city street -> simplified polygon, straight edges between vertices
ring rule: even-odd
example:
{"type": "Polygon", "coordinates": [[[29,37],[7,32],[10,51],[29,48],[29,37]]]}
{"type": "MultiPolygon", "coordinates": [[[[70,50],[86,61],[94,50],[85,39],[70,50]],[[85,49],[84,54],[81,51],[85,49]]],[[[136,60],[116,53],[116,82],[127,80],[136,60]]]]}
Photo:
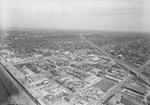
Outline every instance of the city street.
{"type": "MultiPolygon", "coordinates": [[[[81,35],[79,35],[83,41],[84,41],[88,44],[95,49],[96,49],[108,57],[113,60],[117,63],[121,65],[127,69],[127,70],[131,71],[136,74],[136,76],[140,77],[141,78],[149,85],[150,85],[149,80],[143,75],[140,73],[143,71],[143,67],[144,67],[149,64],[149,61],[145,63],[145,64],[140,67],[142,68],[140,68],[137,70],[136,70],[127,64],[120,60],[113,57],[103,49],[104,48],[99,47],[93,43],[93,42],[88,40],[84,37],[81,35]]],[[[123,85],[133,77],[134,76],[130,76],[120,84],[119,85],[118,87],[113,89],[108,93],[101,98],[102,103],[103,102],[109,97],[119,90],[120,90],[123,85]]]]}

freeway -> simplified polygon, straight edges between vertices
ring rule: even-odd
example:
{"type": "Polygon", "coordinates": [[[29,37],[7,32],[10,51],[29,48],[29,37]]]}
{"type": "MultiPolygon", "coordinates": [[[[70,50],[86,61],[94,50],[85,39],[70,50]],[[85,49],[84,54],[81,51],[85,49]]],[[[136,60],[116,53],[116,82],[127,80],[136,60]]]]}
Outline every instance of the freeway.
{"type": "MultiPolygon", "coordinates": [[[[97,50],[101,53],[113,60],[117,63],[121,65],[129,71],[133,72],[137,77],[139,77],[144,80],[145,83],[150,86],[150,80],[142,74],[141,75],[141,71],[143,71],[143,67],[144,67],[149,64],[149,62],[144,64],[142,67],[137,70],[134,70],[136,69],[132,67],[123,61],[119,59],[114,58],[114,57],[103,49],[104,48],[99,47],[93,43],[93,42],[88,40],[84,37],[81,35],[79,35],[81,39],[91,46],[92,47],[97,50]]],[[[118,85],[119,86],[115,88],[110,91],[105,95],[101,98],[102,103],[103,102],[109,97],[115,93],[116,91],[120,90],[123,85],[133,77],[134,76],[129,76],[128,78],[118,85]]]]}
{"type": "Polygon", "coordinates": [[[145,83],[150,86],[150,79],[146,77],[142,74],[141,75],[141,71],[143,71],[143,68],[141,68],[137,70],[134,70],[136,69],[132,67],[123,61],[119,59],[114,58],[114,57],[103,49],[104,48],[99,47],[93,43],[93,42],[88,40],[84,37],[81,35],[79,35],[83,41],[84,41],[88,44],[95,49],[96,49],[103,54],[113,60],[117,63],[121,65],[127,69],[128,70],[136,74],[137,77],[139,77],[144,80],[145,83]]]}

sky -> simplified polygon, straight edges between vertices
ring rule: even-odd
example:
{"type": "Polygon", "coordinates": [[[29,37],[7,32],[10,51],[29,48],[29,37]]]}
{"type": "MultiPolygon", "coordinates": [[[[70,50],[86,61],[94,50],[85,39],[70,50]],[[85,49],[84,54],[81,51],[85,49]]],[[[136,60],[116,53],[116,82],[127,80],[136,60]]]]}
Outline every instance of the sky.
{"type": "Polygon", "coordinates": [[[150,33],[150,0],[0,0],[0,27],[6,28],[9,27],[21,27],[42,28],[68,29],[93,30],[104,30],[125,31],[149,31],[150,33]]]}

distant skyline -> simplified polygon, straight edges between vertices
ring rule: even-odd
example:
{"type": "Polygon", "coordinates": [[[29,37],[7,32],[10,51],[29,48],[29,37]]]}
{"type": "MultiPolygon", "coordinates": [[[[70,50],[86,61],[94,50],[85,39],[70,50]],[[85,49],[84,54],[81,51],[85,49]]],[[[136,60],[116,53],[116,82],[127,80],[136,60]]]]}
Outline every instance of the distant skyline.
{"type": "Polygon", "coordinates": [[[84,30],[103,30],[124,31],[142,31],[146,32],[149,31],[150,33],[150,0],[0,0],[0,27],[4,28],[7,27],[20,27],[41,28],[63,29],[84,30]]]}

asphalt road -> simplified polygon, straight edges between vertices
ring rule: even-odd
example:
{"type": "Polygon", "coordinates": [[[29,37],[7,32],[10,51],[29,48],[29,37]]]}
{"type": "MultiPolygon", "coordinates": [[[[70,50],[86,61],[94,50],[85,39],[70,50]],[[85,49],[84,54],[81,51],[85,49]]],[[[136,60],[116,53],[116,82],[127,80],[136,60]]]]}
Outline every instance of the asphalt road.
{"type": "MultiPolygon", "coordinates": [[[[136,69],[132,67],[123,61],[115,58],[103,49],[104,48],[99,47],[93,43],[93,42],[88,40],[84,37],[81,35],[79,35],[83,41],[84,41],[88,44],[95,49],[96,49],[101,53],[113,60],[117,63],[121,65],[127,69],[127,70],[131,71],[136,74],[136,76],[141,78],[142,79],[149,85],[150,85],[150,80],[142,74],[140,73],[143,71],[143,67],[144,67],[149,64],[149,62],[144,64],[142,67],[136,70],[134,70],[136,69]]],[[[133,77],[131,76],[129,77],[120,84],[118,85],[119,86],[113,89],[101,98],[101,100],[103,103],[106,99],[119,90],[120,90],[123,85],[133,77]]]]}
{"type": "Polygon", "coordinates": [[[101,99],[102,103],[108,98],[112,95],[116,93],[117,92],[121,91],[122,86],[127,82],[135,76],[131,75],[129,77],[117,85],[110,91],[106,93],[107,94],[102,97],[101,97],[100,101],[101,99]]]}
{"type": "MultiPolygon", "coordinates": [[[[84,37],[81,35],[79,35],[81,38],[83,40],[88,44],[95,49],[96,49],[101,53],[102,53],[108,57],[116,62],[124,67],[130,71],[131,71],[136,74],[136,76],[141,78],[142,79],[150,86],[150,79],[146,77],[142,74],[140,73],[144,70],[143,69],[144,66],[141,67],[143,68],[136,69],[132,67],[123,61],[119,59],[114,58],[114,57],[103,49],[104,48],[99,47],[93,43],[93,42],[88,40],[84,37]]],[[[146,64],[143,65],[147,65],[147,61],[146,64]]],[[[149,64],[149,61],[148,62],[149,64]]]]}

